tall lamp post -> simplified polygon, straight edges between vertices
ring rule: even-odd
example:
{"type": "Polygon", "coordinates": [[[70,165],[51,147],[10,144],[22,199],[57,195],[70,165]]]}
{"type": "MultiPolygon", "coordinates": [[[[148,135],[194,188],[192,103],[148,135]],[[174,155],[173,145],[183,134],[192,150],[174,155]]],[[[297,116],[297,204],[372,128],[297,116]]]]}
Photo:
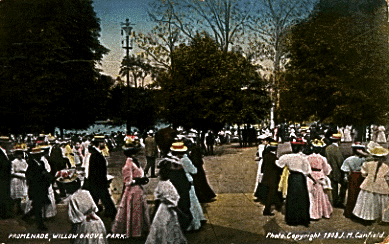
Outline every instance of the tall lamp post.
{"type": "MultiPolygon", "coordinates": [[[[127,60],[127,64],[125,61],[126,67],[127,89],[127,93],[126,97],[127,103],[127,122],[126,126],[127,130],[127,133],[130,132],[131,128],[129,121],[129,113],[130,95],[129,97],[130,89],[130,85],[129,68],[130,68],[128,63],[129,57],[129,52],[132,47],[130,44],[130,38],[131,32],[133,27],[128,18],[127,17],[126,21],[127,22],[121,23],[121,33],[122,35],[125,34],[126,42],[125,46],[122,47],[126,50],[126,56],[125,60],[127,60]]],[[[123,45],[123,40],[122,43],[123,45]]]]}

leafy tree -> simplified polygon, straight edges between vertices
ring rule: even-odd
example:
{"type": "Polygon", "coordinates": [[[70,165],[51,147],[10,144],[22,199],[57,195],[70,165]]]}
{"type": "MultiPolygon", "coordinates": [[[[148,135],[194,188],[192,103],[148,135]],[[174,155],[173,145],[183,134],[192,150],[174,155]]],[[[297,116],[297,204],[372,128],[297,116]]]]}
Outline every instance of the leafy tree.
{"type": "Polygon", "coordinates": [[[190,45],[181,45],[173,54],[176,61],[170,72],[163,73],[157,81],[162,88],[157,97],[161,110],[161,115],[169,122],[176,126],[182,126],[186,128],[193,128],[205,132],[210,129],[218,131],[227,123],[243,122],[248,123],[264,117],[270,103],[264,88],[264,84],[256,69],[245,57],[238,53],[221,51],[216,43],[208,36],[201,37],[199,34],[190,45]]]}
{"type": "Polygon", "coordinates": [[[122,62],[121,67],[119,74],[123,77],[126,76],[127,72],[128,72],[132,75],[134,83],[135,88],[138,87],[138,81],[141,80],[141,85],[143,88],[144,84],[144,79],[145,79],[147,75],[151,74],[153,70],[153,67],[143,59],[138,56],[134,55],[132,55],[128,57],[124,57],[122,62]]]}
{"type": "Polygon", "coordinates": [[[288,33],[293,26],[301,20],[307,17],[312,10],[316,0],[296,0],[292,1],[278,0],[258,0],[257,2],[261,7],[256,9],[256,13],[252,15],[250,27],[252,37],[249,42],[250,52],[255,59],[264,64],[262,67],[264,71],[269,77],[271,83],[269,88],[271,93],[272,100],[278,108],[279,106],[279,90],[281,86],[280,82],[283,78],[285,67],[288,61],[288,50],[286,45],[288,37],[288,33]]]}
{"type": "Polygon", "coordinates": [[[389,47],[388,40],[389,32],[387,18],[387,7],[384,1],[369,2],[364,0],[351,5],[346,1],[340,1],[336,4],[328,1],[321,1],[313,15],[292,30],[289,44],[291,55],[290,65],[288,69],[288,77],[283,85],[284,89],[281,92],[281,115],[293,120],[298,119],[302,120],[311,117],[342,125],[349,124],[357,124],[362,125],[380,122],[385,122],[388,109],[387,99],[389,94],[388,85],[389,72],[388,68],[389,60],[388,55],[389,47]]]}
{"type": "Polygon", "coordinates": [[[84,127],[93,122],[98,114],[100,97],[96,97],[96,89],[99,75],[95,65],[108,50],[100,44],[99,39],[100,25],[92,6],[92,2],[85,0],[71,0],[67,1],[51,0],[5,0],[0,2],[0,69],[2,98],[9,98],[1,105],[7,110],[1,111],[2,115],[7,116],[8,120],[2,120],[2,126],[17,131],[43,130],[52,131],[55,126],[62,128],[76,128],[84,127]]]}

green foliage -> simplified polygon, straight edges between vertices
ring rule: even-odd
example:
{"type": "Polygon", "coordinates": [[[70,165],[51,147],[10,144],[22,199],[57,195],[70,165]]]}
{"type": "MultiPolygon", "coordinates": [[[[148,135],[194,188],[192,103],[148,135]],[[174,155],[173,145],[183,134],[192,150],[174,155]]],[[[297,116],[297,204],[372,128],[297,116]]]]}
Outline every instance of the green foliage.
{"type": "Polygon", "coordinates": [[[384,123],[388,109],[387,100],[389,96],[388,84],[389,76],[388,36],[389,31],[386,14],[387,8],[385,4],[375,4],[362,1],[357,4],[349,5],[342,1],[337,4],[323,1],[318,6],[315,13],[310,18],[293,28],[289,39],[290,61],[287,78],[281,86],[280,115],[288,119],[298,121],[313,116],[323,121],[333,122],[341,125],[350,124],[357,124],[384,123]]]}
{"type": "Polygon", "coordinates": [[[155,68],[154,68],[148,63],[143,59],[138,56],[134,55],[132,55],[128,57],[124,57],[121,66],[119,74],[123,77],[126,76],[127,72],[132,76],[135,84],[133,86],[138,87],[138,80],[141,79],[142,84],[139,84],[142,88],[144,85],[144,79],[145,79],[147,75],[152,75],[155,68]]]}
{"type": "Polygon", "coordinates": [[[186,128],[194,128],[202,130],[212,129],[217,131],[226,123],[249,122],[263,118],[269,106],[269,101],[263,88],[264,85],[262,80],[256,71],[256,67],[251,64],[247,59],[240,54],[232,52],[224,52],[220,50],[218,46],[211,38],[198,35],[190,45],[183,44],[172,53],[175,60],[175,65],[173,65],[170,72],[165,72],[159,77],[158,82],[161,88],[158,97],[162,115],[168,121],[172,123],[176,126],[182,125],[186,128]]]}
{"type": "Polygon", "coordinates": [[[101,107],[101,95],[106,96],[98,92],[98,70],[94,67],[108,50],[100,44],[99,39],[100,25],[92,6],[92,2],[88,0],[71,0],[67,1],[53,0],[5,0],[0,2],[0,73],[1,81],[0,86],[2,102],[0,110],[1,116],[7,116],[8,120],[2,120],[1,126],[18,132],[24,131],[52,129],[56,126],[63,128],[78,128],[86,126],[94,121],[101,107]]]}

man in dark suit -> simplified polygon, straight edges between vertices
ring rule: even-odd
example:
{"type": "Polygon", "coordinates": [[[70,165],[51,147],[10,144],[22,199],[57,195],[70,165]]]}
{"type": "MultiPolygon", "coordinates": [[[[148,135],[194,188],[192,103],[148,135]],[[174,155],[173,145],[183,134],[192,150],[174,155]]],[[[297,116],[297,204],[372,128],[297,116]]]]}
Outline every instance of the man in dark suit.
{"type": "Polygon", "coordinates": [[[344,202],[347,188],[347,184],[344,180],[344,173],[340,170],[344,160],[344,158],[340,150],[339,145],[341,138],[341,134],[334,134],[328,138],[332,141],[331,145],[327,146],[325,150],[327,160],[330,165],[332,170],[329,176],[331,183],[332,191],[333,203],[333,207],[344,208],[344,202]],[[340,192],[339,189],[339,183],[340,185],[340,192]]]}
{"type": "Polygon", "coordinates": [[[0,218],[7,218],[11,217],[11,203],[10,190],[11,168],[11,161],[10,161],[5,148],[6,148],[7,143],[9,143],[9,138],[7,137],[1,137],[0,140],[0,218]]]}
{"type": "Polygon", "coordinates": [[[28,188],[28,196],[32,201],[32,205],[35,218],[39,230],[47,230],[47,228],[44,224],[42,216],[42,210],[45,205],[50,204],[48,189],[49,188],[53,178],[45,169],[44,163],[41,159],[44,152],[41,148],[33,148],[31,152],[27,162],[28,166],[26,173],[26,177],[28,188]]]}
{"type": "Polygon", "coordinates": [[[100,199],[105,209],[105,215],[113,219],[115,218],[117,211],[114,204],[109,192],[108,187],[109,187],[107,177],[107,161],[98,148],[99,141],[97,140],[92,141],[92,145],[88,148],[90,153],[91,153],[89,163],[88,188],[94,201],[98,205],[100,199]]]}
{"type": "Polygon", "coordinates": [[[263,215],[271,216],[275,214],[271,212],[271,204],[275,204],[277,210],[280,210],[282,206],[282,197],[278,189],[278,185],[283,169],[277,166],[275,163],[277,159],[276,151],[277,151],[277,143],[273,143],[266,147],[263,153],[263,163],[261,169],[262,174],[263,172],[263,176],[261,184],[266,187],[267,191],[266,197],[264,200],[265,209],[264,207],[263,215]]]}

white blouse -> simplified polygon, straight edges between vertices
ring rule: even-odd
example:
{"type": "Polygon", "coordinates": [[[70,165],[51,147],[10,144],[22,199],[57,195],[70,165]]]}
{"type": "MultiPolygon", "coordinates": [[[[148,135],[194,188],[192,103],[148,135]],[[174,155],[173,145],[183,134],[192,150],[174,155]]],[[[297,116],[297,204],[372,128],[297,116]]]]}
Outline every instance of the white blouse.
{"type": "Polygon", "coordinates": [[[308,157],[301,153],[296,153],[292,154],[287,154],[282,156],[276,161],[276,165],[281,168],[283,168],[287,165],[290,171],[295,171],[303,173],[305,175],[307,175],[311,173],[311,167],[309,162],[307,158],[308,157]]]}

